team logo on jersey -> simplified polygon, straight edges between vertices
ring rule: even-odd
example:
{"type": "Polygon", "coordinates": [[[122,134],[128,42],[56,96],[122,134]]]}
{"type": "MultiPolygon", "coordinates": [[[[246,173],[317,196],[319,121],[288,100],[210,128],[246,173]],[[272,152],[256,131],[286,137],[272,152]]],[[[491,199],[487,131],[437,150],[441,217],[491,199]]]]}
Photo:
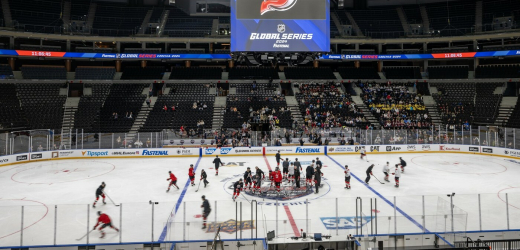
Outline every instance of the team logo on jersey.
{"type": "Polygon", "coordinates": [[[261,5],[261,9],[260,11],[261,15],[271,11],[286,11],[294,7],[297,2],[297,0],[264,0],[261,5]]]}
{"type": "Polygon", "coordinates": [[[218,228],[220,227],[220,232],[225,232],[231,234],[236,232],[239,230],[248,230],[255,229],[254,225],[254,221],[250,220],[246,220],[244,221],[238,222],[232,219],[229,220],[224,222],[216,222],[208,223],[208,227],[206,231],[206,233],[215,233],[218,228]],[[238,224],[238,229],[237,227],[238,224]]]}

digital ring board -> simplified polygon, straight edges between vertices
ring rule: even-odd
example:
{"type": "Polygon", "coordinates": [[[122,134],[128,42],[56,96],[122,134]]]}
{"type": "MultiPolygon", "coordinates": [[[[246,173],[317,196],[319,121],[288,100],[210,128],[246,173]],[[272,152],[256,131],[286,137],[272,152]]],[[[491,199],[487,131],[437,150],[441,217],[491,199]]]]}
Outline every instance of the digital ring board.
{"type": "Polygon", "coordinates": [[[330,48],[330,0],[231,0],[231,52],[329,52],[330,48]]]}

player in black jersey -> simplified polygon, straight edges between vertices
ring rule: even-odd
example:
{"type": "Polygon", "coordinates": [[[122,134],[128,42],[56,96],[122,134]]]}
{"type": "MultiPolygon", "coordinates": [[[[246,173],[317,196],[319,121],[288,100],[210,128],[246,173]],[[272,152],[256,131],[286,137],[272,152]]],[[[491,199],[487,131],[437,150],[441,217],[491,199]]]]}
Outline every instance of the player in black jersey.
{"type": "Polygon", "coordinates": [[[283,172],[282,170],[283,178],[287,180],[288,180],[289,164],[289,160],[287,157],[284,162],[283,160],[282,167],[283,165],[283,172]]]}
{"type": "Polygon", "coordinates": [[[277,164],[278,167],[280,164],[281,157],[280,152],[281,151],[278,151],[275,156],[277,164]]]}
{"type": "Polygon", "coordinates": [[[238,197],[240,193],[243,189],[243,182],[241,178],[240,180],[234,183],[234,190],[233,196],[232,198],[234,202],[238,197]]]}
{"type": "Polygon", "coordinates": [[[256,191],[260,192],[260,188],[261,188],[262,181],[265,177],[265,175],[263,171],[260,168],[256,167],[256,173],[254,183],[254,187],[253,192],[257,192],[256,191]]]}
{"type": "Polygon", "coordinates": [[[400,161],[401,171],[403,174],[405,170],[405,168],[407,165],[406,161],[405,161],[400,157],[399,156],[400,161]]]}
{"type": "Polygon", "coordinates": [[[205,169],[202,169],[201,174],[201,179],[199,180],[203,181],[204,185],[205,189],[208,183],[209,185],[209,182],[207,180],[207,173],[203,170],[205,169]]]}
{"type": "Polygon", "coordinates": [[[219,167],[223,165],[223,164],[221,160],[218,156],[219,155],[217,155],[213,162],[216,170],[216,174],[214,175],[218,176],[218,171],[219,167]]]}
{"type": "Polygon", "coordinates": [[[93,204],[93,208],[95,208],[96,204],[99,199],[100,196],[104,199],[102,200],[103,204],[106,204],[105,199],[104,189],[106,186],[105,182],[101,182],[103,183],[97,188],[96,193],[96,199],[93,204]]]}
{"type": "Polygon", "coordinates": [[[244,172],[244,176],[245,188],[252,188],[252,173],[250,167],[247,167],[247,169],[245,173],[244,172]]]}
{"type": "Polygon", "coordinates": [[[208,200],[206,199],[204,194],[201,198],[202,198],[203,202],[201,206],[203,209],[203,216],[202,214],[203,221],[203,225],[202,229],[204,229],[206,228],[206,224],[207,218],[209,215],[211,211],[211,208],[208,200]]]}

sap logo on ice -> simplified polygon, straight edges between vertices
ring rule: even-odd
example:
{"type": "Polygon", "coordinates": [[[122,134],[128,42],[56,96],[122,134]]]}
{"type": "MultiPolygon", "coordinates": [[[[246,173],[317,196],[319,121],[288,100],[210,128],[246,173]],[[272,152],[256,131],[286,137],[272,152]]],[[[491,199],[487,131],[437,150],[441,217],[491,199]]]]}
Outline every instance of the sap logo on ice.
{"type": "Polygon", "coordinates": [[[104,156],[108,156],[108,151],[101,152],[85,151],[81,151],[83,156],[88,155],[86,156],[95,157],[104,156]]]}
{"type": "Polygon", "coordinates": [[[229,153],[230,151],[231,153],[232,148],[221,148],[220,151],[221,154],[225,155],[229,153]]]}
{"type": "Polygon", "coordinates": [[[153,150],[154,151],[147,150],[143,150],[143,155],[142,153],[143,157],[145,155],[154,155],[159,156],[164,155],[168,155],[168,151],[164,150],[165,151],[161,151],[153,150]]]}
{"type": "MultiPolygon", "coordinates": [[[[326,229],[331,230],[338,228],[343,230],[354,229],[356,228],[356,217],[339,217],[337,220],[336,217],[320,217],[321,220],[326,229]]],[[[358,227],[364,226],[365,225],[371,221],[371,218],[367,216],[359,218],[358,219],[358,227]]]]}
{"type": "Polygon", "coordinates": [[[297,147],[296,149],[296,153],[321,153],[320,148],[305,148],[297,147]]]}
{"type": "Polygon", "coordinates": [[[431,149],[430,145],[422,145],[422,149],[423,151],[427,151],[431,150],[431,149]]]}
{"type": "Polygon", "coordinates": [[[209,148],[205,149],[205,154],[209,154],[209,155],[213,154],[216,150],[216,148],[209,148]]]}

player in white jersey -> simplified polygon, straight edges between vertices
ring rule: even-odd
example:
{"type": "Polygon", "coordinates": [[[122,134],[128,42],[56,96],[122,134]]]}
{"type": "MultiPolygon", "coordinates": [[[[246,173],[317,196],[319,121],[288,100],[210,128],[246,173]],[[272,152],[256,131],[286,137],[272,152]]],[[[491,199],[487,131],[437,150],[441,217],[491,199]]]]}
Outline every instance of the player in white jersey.
{"type": "Polygon", "coordinates": [[[295,163],[291,162],[289,167],[288,170],[288,183],[291,183],[291,181],[294,182],[294,164],[295,163]]]}
{"type": "Polygon", "coordinates": [[[384,180],[388,182],[389,182],[389,171],[390,173],[389,167],[390,169],[389,164],[389,162],[387,162],[385,166],[384,164],[383,171],[384,175],[385,174],[384,180]]]}
{"type": "Polygon", "coordinates": [[[360,159],[364,159],[362,158],[366,156],[366,151],[364,146],[360,149],[359,153],[360,151],[360,159]]]}
{"type": "Polygon", "coordinates": [[[345,172],[344,170],[345,175],[345,179],[346,187],[344,188],[349,189],[350,189],[350,181],[351,175],[350,171],[347,164],[346,166],[345,164],[345,172]]]}
{"type": "Polygon", "coordinates": [[[391,174],[395,175],[395,187],[398,188],[399,186],[399,180],[401,176],[401,171],[399,169],[399,164],[396,164],[395,167],[395,172],[391,174]]]}

